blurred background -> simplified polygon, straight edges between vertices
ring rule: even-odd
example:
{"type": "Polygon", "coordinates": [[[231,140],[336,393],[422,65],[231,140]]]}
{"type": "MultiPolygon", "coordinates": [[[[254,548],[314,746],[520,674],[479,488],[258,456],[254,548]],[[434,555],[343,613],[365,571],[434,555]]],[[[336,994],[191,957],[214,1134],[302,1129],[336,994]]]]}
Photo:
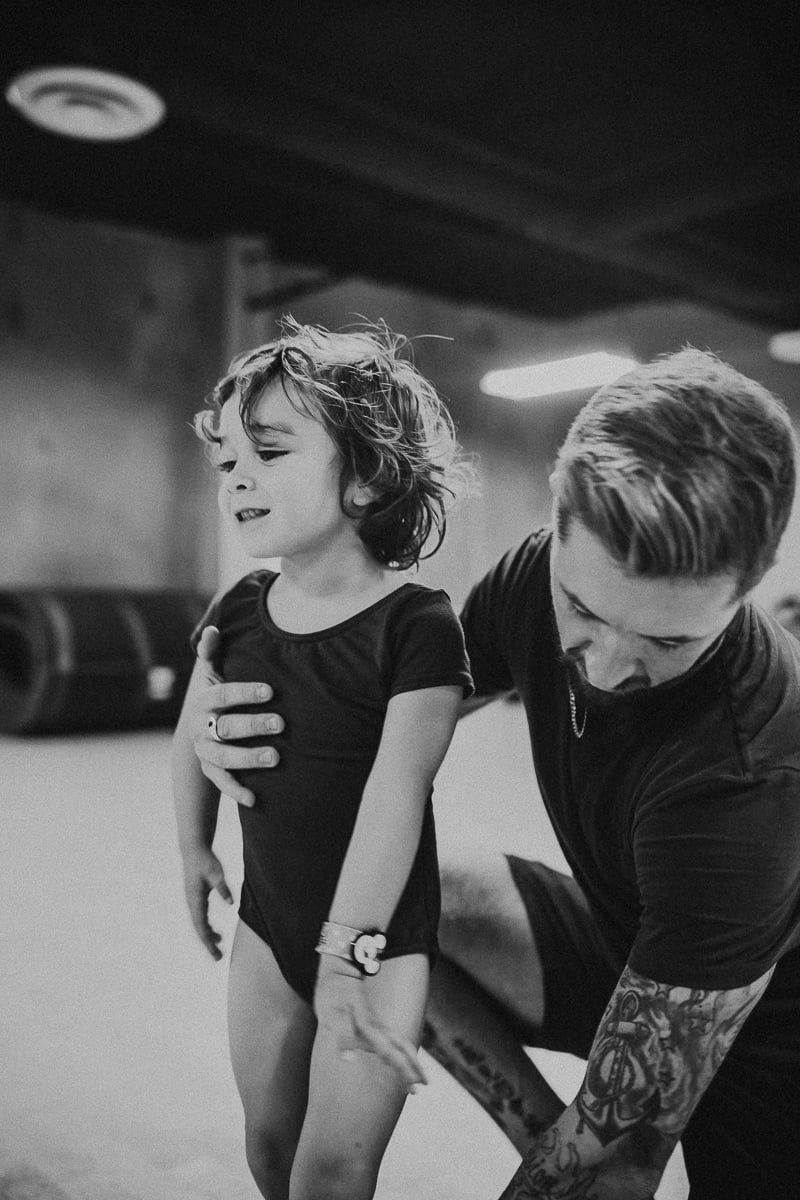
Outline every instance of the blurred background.
{"type": "MultiPolygon", "coordinates": [[[[483,569],[549,514],[547,477],[557,447],[590,389],[575,382],[558,394],[513,399],[481,389],[487,372],[603,351],[641,361],[688,344],[709,349],[780,394],[800,425],[800,143],[795,99],[799,17],[793,4],[508,2],[214,3],[8,0],[0,17],[0,415],[0,631],[3,823],[10,838],[2,876],[5,1022],[4,1134],[0,1136],[0,1196],[255,1196],[241,1165],[237,1107],[227,1070],[219,972],[199,961],[183,911],[165,771],[170,725],[94,735],[91,729],[25,736],[14,723],[32,667],[19,635],[18,595],[70,595],[66,621],[80,622],[80,594],[107,590],[204,598],[248,568],[220,537],[212,477],[188,422],[234,353],[273,336],[281,314],[329,326],[380,319],[414,339],[416,363],[448,399],[464,448],[478,456],[484,494],[454,514],[445,546],[419,575],[460,602],[483,569]]],[[[524,738],[513,707],[504,706],[455,746],[439,786],[442,836],[530,850],[559,866],[559,853],[534,803],[524,738]]],[[[418,1145],[432,1118],[408,1116],[383,1194],[479,1197],[498,1193],[516,1159],[437,1074],[435,1113],[456,1113],[426,1157],[418,1145]]],[[[770,608],[800,592],[800,516],[797,506],[778,562],[757,595],[770,608]]],[[[221,835],[236,877],[235,814],[225,814],[221,835]]],[[[140,646],[156,636],[128,613],[140,646]]],[[[59,685],[41,676],[42,697],[59,685]]]]}

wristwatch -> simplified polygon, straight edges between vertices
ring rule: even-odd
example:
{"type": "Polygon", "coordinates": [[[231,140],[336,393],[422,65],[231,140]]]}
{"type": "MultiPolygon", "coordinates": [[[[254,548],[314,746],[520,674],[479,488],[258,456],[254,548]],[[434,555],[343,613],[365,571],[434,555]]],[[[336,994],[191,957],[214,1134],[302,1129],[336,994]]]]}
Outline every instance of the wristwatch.
{"type": "Polygon", "coordinates": [[[380,952],[385,949],[387,943],[386,936],[378,930],[366,931],[333,922],[325,921],[322,926],[316,952],[343,958],[353,963],[364,975],[376,975],[380,969],[380,952]]]}

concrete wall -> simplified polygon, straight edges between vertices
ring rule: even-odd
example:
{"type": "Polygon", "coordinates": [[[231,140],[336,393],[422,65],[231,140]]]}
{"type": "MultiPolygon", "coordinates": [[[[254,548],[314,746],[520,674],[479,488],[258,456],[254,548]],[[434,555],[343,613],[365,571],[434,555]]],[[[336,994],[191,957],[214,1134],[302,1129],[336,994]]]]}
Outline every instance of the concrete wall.
{"type": "MultiPolygon", "coordinates": [[[[689,304],[642,306],[557,325],[351,279],[284,301],[280,311],[248,309],[247,298],[286,285],[296,268],[270,261],[268,245],[255,239],[201,246],[0,205],[0,587],[18,583],[196,587],[211,591],[253,565],[221,541],[214,496],[215,480],[187,423],[233,353],[274,335],[282,311],[334,328],[364,316],[414,337],[416,362],[448,399],[464,447],[476,457],[483,480],[483,497],[468,502],[451,517],[446,545],[419,571],[421,581],[446,588],[459,604],[474,580],[510,545],[549,517],[548,477],[558,446],[586,393],[525,405],[481,395],[480,376],[494,367],[602,347],[646,359],[689,342],[712,349],[783,396],[800,424],[800,368],[776,365],[766,354],[768,332],[689,304]]],[[[779,564],[758,591],[767,605],[786,592],[800,590],[800,510],[797,504],[779,564]]]]}
{"type": "Polygon", "coordinates": [[[218,371],[221,346],[219,248],[195,246],[89,222],[62,220],[3,204],[0,217],[0,584],[109,585],[145,587],[214,586],[214,528],[207,515],[207,488],[198,465],[198,443],[186,425],[218,371]]]}

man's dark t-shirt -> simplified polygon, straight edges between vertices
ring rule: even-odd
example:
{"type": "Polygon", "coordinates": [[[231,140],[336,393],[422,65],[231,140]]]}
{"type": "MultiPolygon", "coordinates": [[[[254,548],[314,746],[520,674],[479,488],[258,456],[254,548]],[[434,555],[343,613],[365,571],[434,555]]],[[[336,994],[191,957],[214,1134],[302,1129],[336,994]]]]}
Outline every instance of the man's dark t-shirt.
{"type": "MultiPolygon", "coordinates": [[[[563,852],[590,905],[612,969],[618,973],[626,963],[644,976],[669,985],[714,989],[736,988],[752,982],[790,951],[793,990],[800,974],[800,818],[800,645],[752,603],[744,603],[712,654],[680,679],[624,698],[607,708],[589,710],[583,738],[575,738],[570,721],[567,672],[561,661],[550,592],[550,533],[541,530],[509,553],[470,593],[462,617],[477,696],[517,690],[526,708],[538,785],[563,852]]],[[[769,992],[776,999],[781,985],[777,971],[769,992]]]]}

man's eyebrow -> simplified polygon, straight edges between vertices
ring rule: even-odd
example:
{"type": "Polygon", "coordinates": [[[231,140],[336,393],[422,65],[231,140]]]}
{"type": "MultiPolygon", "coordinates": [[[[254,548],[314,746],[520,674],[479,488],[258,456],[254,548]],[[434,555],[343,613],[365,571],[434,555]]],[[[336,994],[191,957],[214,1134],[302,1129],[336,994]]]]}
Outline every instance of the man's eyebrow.
{"type": "MultiPolygon", "coordinates": [[[[683,645],[701,641],[704,638],[685,635],[670,636],[666,635],[649,635],[639,634],[646,640],[658,643],[668,642],[672,644],[679,644],[683,645]]],[[[581,600],[561,583],[561,590],[570,602],[593,620],[603,624],[608,623],[591,611],[581,600]]]]}

